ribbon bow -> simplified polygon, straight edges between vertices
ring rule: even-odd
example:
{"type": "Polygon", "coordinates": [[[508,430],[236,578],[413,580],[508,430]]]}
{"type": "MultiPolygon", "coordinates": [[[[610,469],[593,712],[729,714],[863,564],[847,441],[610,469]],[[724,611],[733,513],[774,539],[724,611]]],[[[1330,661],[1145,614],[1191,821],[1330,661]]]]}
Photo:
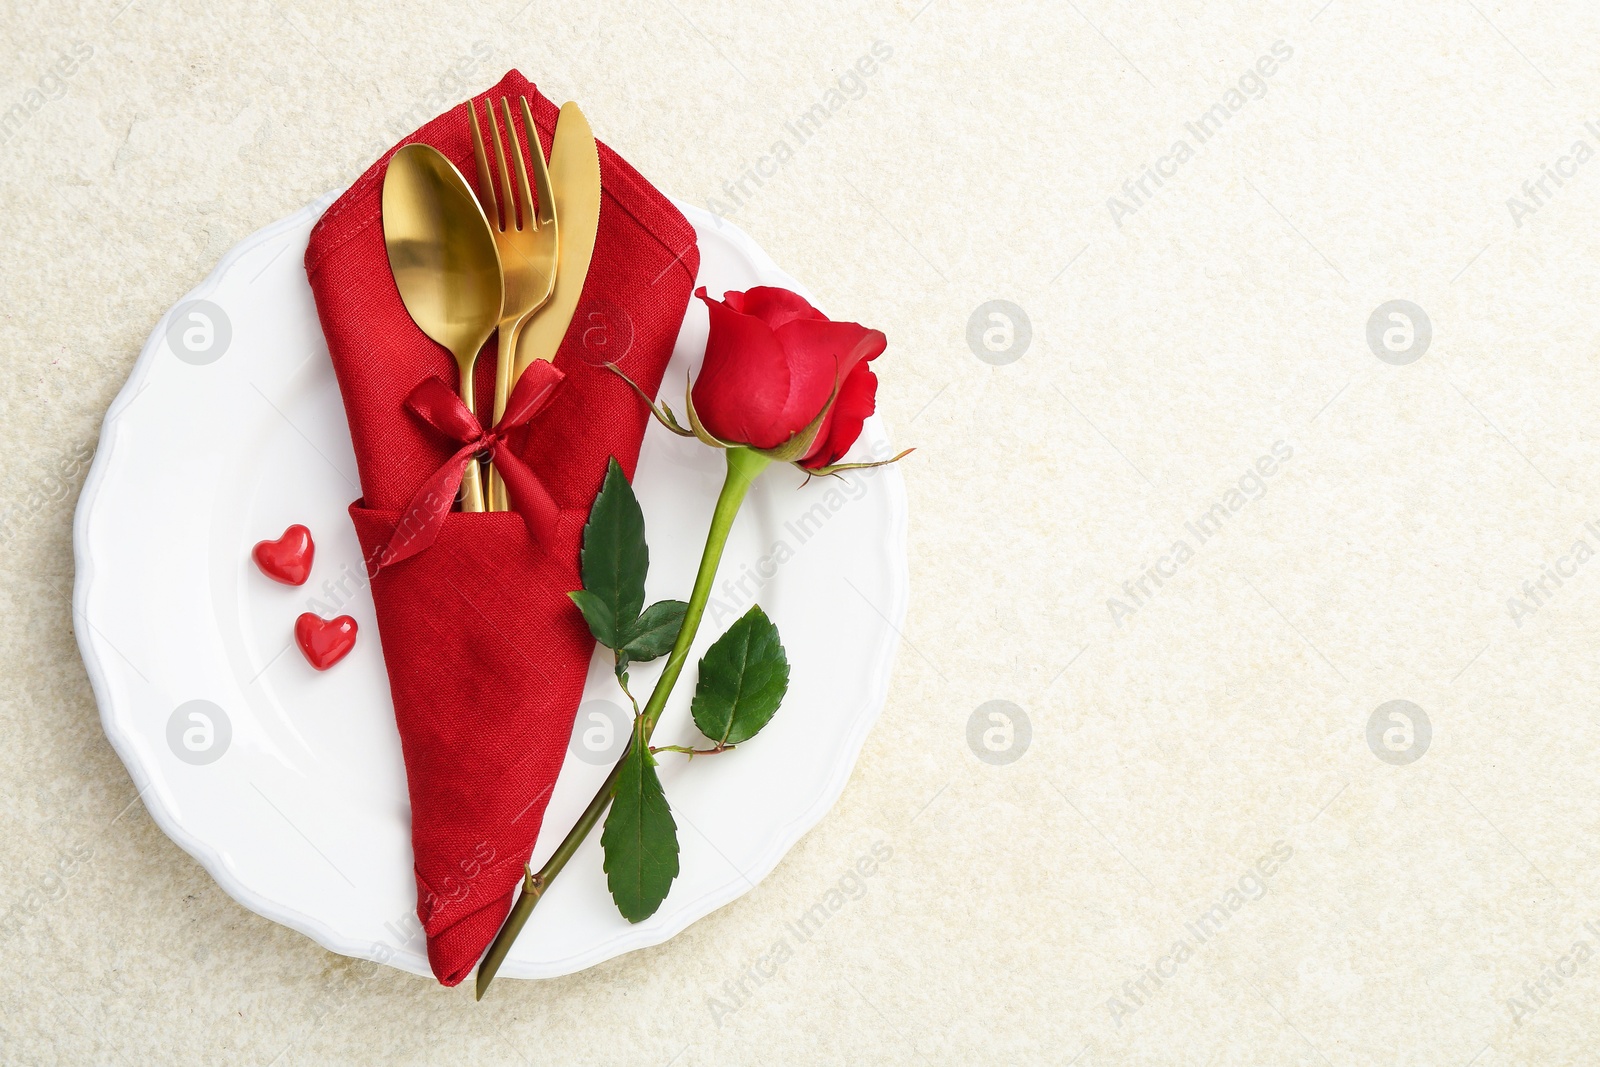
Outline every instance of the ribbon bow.
{"type": "Polygon", "coordinates": [[[427,549],[435,540],[454,501],[468,464],[478,453],[486,451],[505,484],[512,509],[521,515],[534,541],[549,544],[560,510],[542,482],[508,446],[507,437],[546,405],[564,375],[547,361],[534,361],[523,371],[510,395],[502,417],[487,431],[451,387],[437,377],[425,379],[406,397],[405,406],[432,427],[461,446],[418,488],[378,558],[379,567],[398,563],[427,549]]]}

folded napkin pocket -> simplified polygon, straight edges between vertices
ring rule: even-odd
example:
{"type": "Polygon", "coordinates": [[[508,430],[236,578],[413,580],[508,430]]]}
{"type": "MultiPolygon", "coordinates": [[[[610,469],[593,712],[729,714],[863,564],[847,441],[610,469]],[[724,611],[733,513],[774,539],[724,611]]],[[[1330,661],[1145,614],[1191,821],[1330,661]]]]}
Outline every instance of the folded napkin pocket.
{"type": "MultiPolygon", "coordinates": [[[[555,546],[536,545],[516,514],[450,512],[430,549],[373,574],[371,588],[410,791],[419,915],[429,939],[430,957],[446,984],[465,976],[449,970],[471,965],[503,920],[541,826],[543,814],[563,761],[594,642],[566,594],[582,585],[574,565],[586,515],[564,512],[557,525],[555,546]],[[436,945],[435,938],[466,922],[455,938],[478,944],[436,945]]],[[[404,513],[362,507],[359,502],[349,509],[365,558],[374,560],[388,543],[404,513]]]]}
{"type": "MultiPolygon", "coordinates": [[[[612,458],[631,478],[649,415],[628,384],[602,364],[612,360],[648,393],[657,389],[673,350],[700,264],[695,232],[675,206],[604,143],[600,143],[601,207],[594,251],[576,312],[553,362],[558,381],[523,425],[500,438],[526,476],[523,512],[464,514],[435,507],[425,548],[376,568],[371,585],[410,794],[418,907],[436,977],[451,986],[469,974],[502,922],[537,835],[568,744],[595,643],[567,594],[578,588],[582,527],[612,458]],[[585,326],[600,312],[625,324],[626,345],[597,360],[583,348],[585,326]]],[[[349,424],[363,495],[349,509],[365,558],[381,562],[403,522],[415,522],[419,502],[453,495],[438,473],[476,439],[461,429],[441,433],[450,405],[428,381],[454,382],[455,363],[408,316],[390,270],[382,233],[381,190],[390,150],[330,206],[311,234],[304,261],[349,424]]],[[[466,109],[458,104],[402,141],[432,144],[473,181],[475,170],[466,109]]],[[[515,70],[473,101],[527,98],[544,146],[551,146],[559,109],[515,70]]],[[[479,356],[479,396],[487,396],[495,353],[493,343],[479,356]]]]}

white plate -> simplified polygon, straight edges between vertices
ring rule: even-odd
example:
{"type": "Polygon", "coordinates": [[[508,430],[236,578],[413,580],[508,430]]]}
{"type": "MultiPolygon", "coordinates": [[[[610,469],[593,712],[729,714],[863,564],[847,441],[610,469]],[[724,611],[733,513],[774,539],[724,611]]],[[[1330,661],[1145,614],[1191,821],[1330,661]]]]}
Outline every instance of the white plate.
{"type": "MultiPolygon", "coordinates": [[[[415,907],[407,791],[373,611],[346,506],[359,494],[349,431],[301,262],[309,232],[332,195],[246,239],[156,328],[108,415],[75,519],[77,636],[107,731],[156,822],[242,904],[341,953],[429,974],[415,907]],[[313,671],[292,645],[291,625],[302,610],[353,614],[363,631],[350,656],[324,675],[313,671]],[[249,561],[250,546],[297,521],[311,527],[318,547],[310,582],[296,589],[268,582],[249,561]],[[203,299],[212,330],[185,305],[203,299]]],[[[836,800],[884,700],[908,594],[904,484],[893,468],[808,484],[788,467],[771,469],[756,485],[737,522],[694,657],[756,598],[779,626],[794,670],[786,705],[756,741],[717,759],[663,760],[663,779],[680,825],[682,873],[658,913],[636,926],[621,919],[607,895],[594,833],[538,908],[500,973],[518,977],[555,977],[664,940],[753,887],[836,800]]],[[[721,477],[722,459],[710,449],[650,427],[635,478],[651,541],[650,599],[687,596],[721,477]]],[[[738,229],[680,202],[700,236],[700,283],[714,294],[764,283],[805,291],[738,229]]],[[[604,776],[604,761],[576,759],[570,747],[534,858],[542,862],[604,776]]],[[[662,391],[676,399],[704,346],[706,312],[692,300],[662,391]]],[[[693,668],[678,686],[656,736],[665,744],[695,737],[688,714],[693,668]]],[[[584,701],[620,701],[604,658],[592,661],[584,701]]],[[[851,458],[889,454],[885,431],[874,417],[851,458]]],[[[605,730],[585,714],[576,733],[603,745],[605,730]]],[[[646,691],[659,665],[636,668],[636,691],[646,691]]]]}

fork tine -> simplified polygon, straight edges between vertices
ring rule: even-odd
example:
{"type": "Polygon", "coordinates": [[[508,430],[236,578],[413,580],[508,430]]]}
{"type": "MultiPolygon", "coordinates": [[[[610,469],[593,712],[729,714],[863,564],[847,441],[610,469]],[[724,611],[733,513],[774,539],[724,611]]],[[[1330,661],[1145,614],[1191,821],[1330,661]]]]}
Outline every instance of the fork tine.
{"type": "Polygon", "coordinates": [[[534,179],[538,196],[538,221],[542,227],[556,222],[555,204],[552,187],[540,135],[532,116],[530,106],[525,96],[519,98],[525,126],[527,130],[534,167],[534,179]]]}
{"type": "Polygon", "coordinates": [[[515,228],[515,202],[509,178],[507,159],[492,106],[486,99],[485,107],[498,165],[501,190],[503,194],[503,222],[499,229],[504,232],[515,228]]]}
{"type": "Polygon", "coordinates": [[[512,113],[508,99],[502,98],[501,102],[505,120],[508,138],[517,179],[517,187],[520,197],[518,204],[519,214],[518,229],[530,231],[537,229],[533,213],[533,198],[520,141],[516,132],[512,113]]]}
{"type": "Polygon", "coordinates": [[[469,113],[480,200],[493,227],[500,228],[497,201],[491,172],[479,123],[473,103],[470,99],[466,105],[469,113]]]}

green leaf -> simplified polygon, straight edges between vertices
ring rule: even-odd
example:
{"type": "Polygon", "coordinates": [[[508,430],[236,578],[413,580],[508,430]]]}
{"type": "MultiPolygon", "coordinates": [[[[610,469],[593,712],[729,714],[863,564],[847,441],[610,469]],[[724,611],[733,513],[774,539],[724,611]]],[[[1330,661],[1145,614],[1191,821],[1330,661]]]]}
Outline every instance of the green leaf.
{"type": "Polygon", "coordinates": [[[608,886],[620,913],[631,923],[640,922],[654,914],[668,893],[679,871],[677,831],[656,770],[656,763],[637,727],[631,749],[625,758],[601,838],[608,886]]]}
{"type": "Polygon", "coordinates": [[[718,744],[735,745],[755,735],[769,721],[785,697],[789,679],[789,665],[775,625],[757,605],[736,622],[710,647],[700,662],[696,691],[691,704],[692,717],[702,733],[718,744]]]}
{"type": "Polygon", "coordinates": [[[597,596],[585,590],[578,590],[568,594],[585,618],[591,633],[597,641],[609,648],[615,648],[620,642],[611,608],[597,596]]]}
{"type": "Polygon", "coordinates": [[[617,461],[613,457],[585,528],[581,558],[584,592],[591,595],[606,612],[588,609],[581,600],[577,602],[597,640],[614,649],[624,643],[644,604],[644,583],[648,568],[648,554],[641,508],[617,461]],[[608,613],[611,626],[596,629],[595,618],[605,619],[608,613]]]}
{"type": "Polygon", "coordinates": [[[627,634],[622,652],[626,658],[635,662],[647,662],[669,653],[677,639],[688,605],[678,600],[664,600],[652,605],[644,611],[627,634]]]}

